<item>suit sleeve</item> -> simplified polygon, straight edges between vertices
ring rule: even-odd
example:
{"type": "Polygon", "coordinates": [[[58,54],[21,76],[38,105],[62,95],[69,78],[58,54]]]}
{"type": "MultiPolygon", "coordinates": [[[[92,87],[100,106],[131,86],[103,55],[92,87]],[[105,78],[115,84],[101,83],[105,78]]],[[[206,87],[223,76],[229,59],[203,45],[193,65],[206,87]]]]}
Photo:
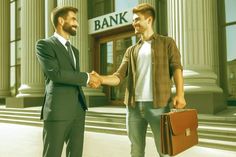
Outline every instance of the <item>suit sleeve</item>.
{"type": "Polygon", "coordinates": [[[60,83],[64,84],[82,86],[86,86],[88,78],[87,73],[83,72],[76,71],[70,70],[62,70],[59,66],[58,59],[57,61],[56,55],[51,46],[46,40],[39,40],[36,45],[36,55],[38,59],[44,73],[49,79],[56,83],[60,83]]]}

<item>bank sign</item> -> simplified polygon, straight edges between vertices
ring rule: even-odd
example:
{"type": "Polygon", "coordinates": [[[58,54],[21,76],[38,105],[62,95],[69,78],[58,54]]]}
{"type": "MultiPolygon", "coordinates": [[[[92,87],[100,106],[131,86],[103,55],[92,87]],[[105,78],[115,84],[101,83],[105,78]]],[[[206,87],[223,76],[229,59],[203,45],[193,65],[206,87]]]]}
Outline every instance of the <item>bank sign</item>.
{"type": "Polygon", "coordinates": [[[131,9],[129,10],[122,11],[120,12],[116,12],[112,13],[97,17],[97,18],[90,19],[88,22],[89,26],[89,34],[93,34],[109,30],[132,24],[132,18],[133,14],[131,9]]]}

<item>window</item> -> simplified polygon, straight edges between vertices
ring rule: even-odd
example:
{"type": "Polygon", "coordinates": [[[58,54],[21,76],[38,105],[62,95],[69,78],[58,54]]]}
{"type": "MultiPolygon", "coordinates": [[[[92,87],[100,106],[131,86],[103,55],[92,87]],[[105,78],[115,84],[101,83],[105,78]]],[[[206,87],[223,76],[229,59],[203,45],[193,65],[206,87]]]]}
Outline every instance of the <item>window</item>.
{"type": "Polygon", "coordinates": [[[224,0],[225,8],[225,22],[224,27],[226,43],[225,46],[226,44],[227,71],[227,76],[228,94],[228,104],[230,105],[236,103],[236,43],[235,45],[236,37],[236,1],[234,0],[224,0]]]}
{"type": "Polygon", "coordinates": [[[88,0],[88,17],[89,19],[104,15],[110,13],[112,13],[114,9],[113,10],[114,3],[113,5],[113,0],[88,0]]]}
{"type": "Polygon", "coordinates": [[[236,1],[234,0],[225,0],[225,11],[226,19],[226,23],[233,22],[235,22],[236,20],[236,1]]]}
{"type": "Polygon", "coordinates": [[[89,19],[93,18],[107,14],[114,12],[120,11],[124,10],[129,9],[137,5],[138,4],[138,0],[88,0],[88,17],[89,19]]]}
{"type": "Polygon", "coordinates": [[[18,94],[18,89],[20,85],[20,70],[21,56],[20,58],[21,50],[21,33],[20,35],[21,29],[21,0],[11,0],[10,3],[10,18],[11,16],[10,23],[10,81],[11,91],[11,95],[14,96],[18,94]]]}
{"type": "Polygon", "coordinates": [[[138,0],[131,0],[133,1],[125,0],[115,0],[115,11],[122,11],[123,10],[132,8],[138,4],[138,0]]]}

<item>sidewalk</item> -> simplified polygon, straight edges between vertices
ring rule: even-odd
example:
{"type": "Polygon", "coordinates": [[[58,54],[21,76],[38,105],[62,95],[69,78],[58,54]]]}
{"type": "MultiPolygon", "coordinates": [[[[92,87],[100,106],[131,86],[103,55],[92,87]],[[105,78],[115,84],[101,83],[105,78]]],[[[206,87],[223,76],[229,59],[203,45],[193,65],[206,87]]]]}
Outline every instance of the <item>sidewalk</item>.
{"type": "MultiPolygon", "coordinates": [[[[42,128],[40,127],[27,126],[21,125],[0,123],[0,157],[41,157],[42,151],[42,128]]],[[[84,153],[83,157],[130,157],[129,153],[130,149],[129,141],[127,136],[98,133],[90,132],[86,132],[85,134],[84,153]]],[[[213,149],[196,146],[176,156],[177,157],[202,157],[200,156],[209,157],[224,157],[222,156],[231,157],[236,157],[236,152],[213,149]]],[[[158,157],[153,140],[152,138],[147,138],[146,157],[158,157]]],[[[64,151],[62,157],[65,157],[65,152],[64,151]]]]}

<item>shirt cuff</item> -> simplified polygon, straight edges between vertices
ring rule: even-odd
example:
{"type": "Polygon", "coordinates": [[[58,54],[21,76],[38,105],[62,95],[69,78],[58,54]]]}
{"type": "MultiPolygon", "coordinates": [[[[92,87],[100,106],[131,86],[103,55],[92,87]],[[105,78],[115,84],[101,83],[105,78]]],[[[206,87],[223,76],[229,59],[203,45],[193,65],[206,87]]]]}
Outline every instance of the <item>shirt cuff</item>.
{"type": "Polygon", "coordinates": [[[90,76],[88,72],[87,75],[88,77],[87,82],[87,86],[90,80],[90,76]]]}

